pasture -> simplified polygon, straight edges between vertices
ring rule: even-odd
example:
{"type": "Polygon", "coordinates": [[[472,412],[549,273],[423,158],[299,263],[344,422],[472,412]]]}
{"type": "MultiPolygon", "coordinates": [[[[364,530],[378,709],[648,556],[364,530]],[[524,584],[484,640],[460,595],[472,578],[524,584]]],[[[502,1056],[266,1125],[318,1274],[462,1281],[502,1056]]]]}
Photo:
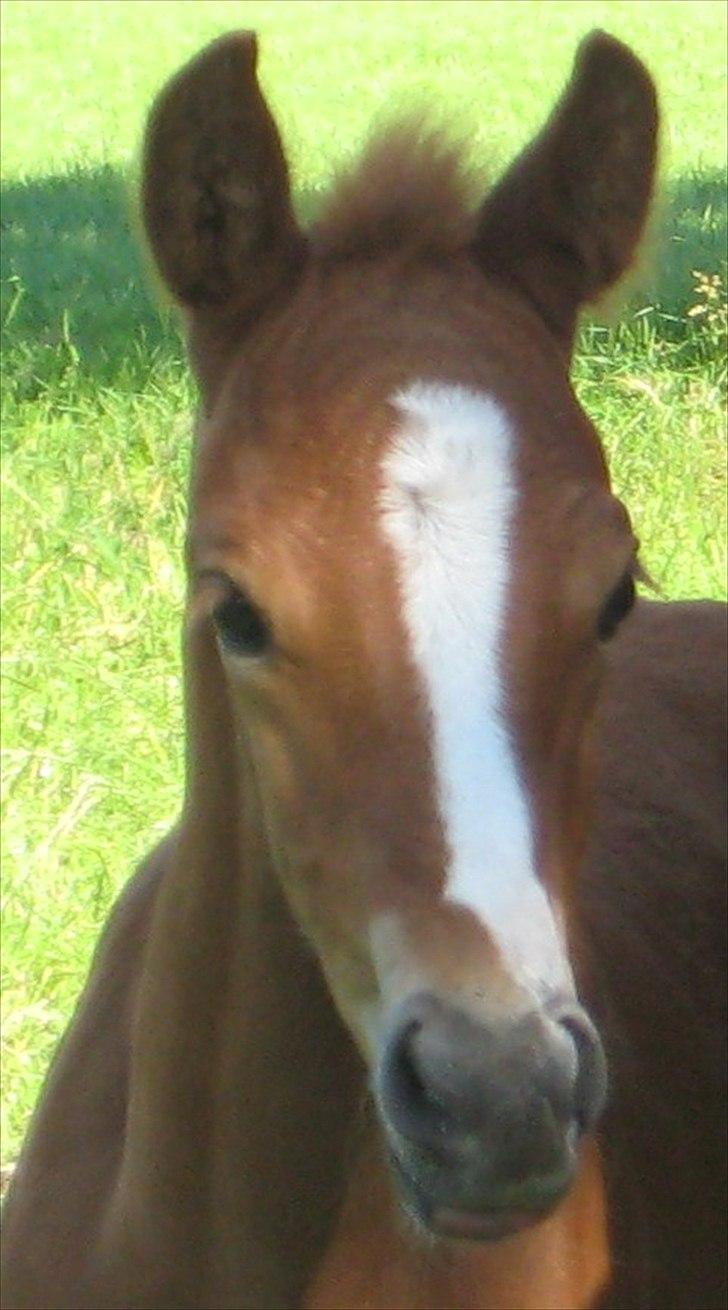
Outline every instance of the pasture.
{"type": "Polygon", "coordinates": [[[723,63],[726,11],[722,3],[662,2],[440,3],[436,0],[295,3],[150,3],[5,0],[3,55],[3,578],[5,671],[3,681],[3,1160],[14,1157],[52,1050],[82,984],[97,933],[117,890],[140,855],[165,830],[178,808],[182,776],[179,629],[183,598],[182,547],[190,427],[195,400],[172,315],[156,301],[139,249],[132,197],[137,146],[151,96],[169,73],[218,31],[251,26],[260,32],[262,81],[284,128],[301,215],[311,214],[332,170],[356,151],[370,124],[414,103],[429,105],[471,143],[473,160],[495,176],[537,127],[568,73],[579,37],[599,25],[633,45],[657,77],[665,122],[663,187],[649,260],[621,312],[583,327],[574,375],[580,398],[605,438],[617,489],[630,506],[648,568],[665,597],[725,594],[725,92],[723,63]]]}

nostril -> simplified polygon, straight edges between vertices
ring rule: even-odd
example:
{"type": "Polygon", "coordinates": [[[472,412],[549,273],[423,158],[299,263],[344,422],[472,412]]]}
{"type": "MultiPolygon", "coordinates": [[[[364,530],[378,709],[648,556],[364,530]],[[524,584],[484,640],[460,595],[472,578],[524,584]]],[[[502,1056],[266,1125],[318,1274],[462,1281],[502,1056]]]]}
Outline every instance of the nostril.
{"type": "Polygon", "coordinates": [[[414,1040],[421,1025],[416,1021],[406,1027],[393,1045],[390,1055],[390,1074],[394,1089],[403,1101],[415,1103],[425,1098],[425,1090],[422,1078],[416,1066],[414,1056],[414,1040]]]}
{"type": "Polygon", "coordinates": [[[408,1024],[390,1040],[380,1068],[378,1083],[379,1098],[392,1125],[403,1135],[423,1142],[440,1140],[446,1116],[444,1108],[432,1094],[418,1064],[416,1045],[422,1024],[416,1019],[408,1024]]]}
{"type": "Polygon", "coordinates": [[[601,1041],[596,1029],[583,1009],[576,1004],[563,1006],[552,1015],[555,1022],[566,1031],[575,1047],[577,1059],[577,1071],[574,1092],[574,1113],[580,1132],[584,1133],[592,1127],[601,1113],[606,1098],[607,1082],[606,1061],[601,1041]]]}

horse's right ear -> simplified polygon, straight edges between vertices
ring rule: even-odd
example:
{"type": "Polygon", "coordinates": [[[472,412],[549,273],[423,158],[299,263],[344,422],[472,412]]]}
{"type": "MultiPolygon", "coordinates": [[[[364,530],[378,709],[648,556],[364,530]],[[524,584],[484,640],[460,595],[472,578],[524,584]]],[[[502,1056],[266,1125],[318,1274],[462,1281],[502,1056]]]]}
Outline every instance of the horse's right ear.
{"type": "Polygon", "coordinates": [[[570,349],[579,312],[584,305],[596,301],[624,275],[634,258],[646,224],[653,187],[657,152],[658,116],[655,87],[646,69],[628,48],[603,32],[594,32],[581,44],[570,83],[545,127],[487,197],[481,213],[474,251],[480,266],[492,276],[524,294],[556,336],[570,349]]]}
{"type": "Polygon", "coordinates": [[[233,33],[217,40],[186,66],[163,89],[150,114],[144,148],[142,194],[143,218],[151,249],[163,279],[177,301],[190,313],[193,329],[198,320],[217,336],[239,333],[271,298],[289,283],[303,259],[304,243],[292,210],[287,166],[278,132],[256,79],[257,43],[253,33],[233,33]]]}

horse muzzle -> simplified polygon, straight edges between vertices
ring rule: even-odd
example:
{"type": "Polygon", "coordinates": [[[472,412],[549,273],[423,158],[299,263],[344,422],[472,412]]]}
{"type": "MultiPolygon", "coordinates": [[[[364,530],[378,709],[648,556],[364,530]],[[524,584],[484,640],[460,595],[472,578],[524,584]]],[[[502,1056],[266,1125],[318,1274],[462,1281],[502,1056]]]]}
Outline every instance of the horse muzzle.
{"type": "Polygon", "coordinates": [[[593,1126],[603,1106],[606,1090],[606,1065],[600,1038],[582,1008],[573,1001],[557,1002],[490,1027],[432,993],[418,993],[400,1005],[386,1035],[376,1075],[376,1096],[394,1171],[405,1206],[421,1224],[440,1236],[493,1240],[517,1231],[543,1218],[568,1192],[577,1170],[580,1138],[593,1126]]]}

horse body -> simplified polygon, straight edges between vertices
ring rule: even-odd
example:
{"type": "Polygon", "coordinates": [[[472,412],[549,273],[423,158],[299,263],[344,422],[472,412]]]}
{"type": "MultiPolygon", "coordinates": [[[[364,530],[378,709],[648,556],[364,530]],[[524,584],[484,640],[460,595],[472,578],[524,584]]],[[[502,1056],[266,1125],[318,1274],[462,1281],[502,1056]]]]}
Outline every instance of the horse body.
{"type": "Polygon", "coordinates": [[[725,804],[726,787],[725,704],[726,619],[723,605],[650,604],[621,639],[615,680],[602,714],[600,777],[593,842],[580,890],[580,915],[593,964],[588,984],[589,1004],[609,1048],[612,1092],[602,1131],[613,1242],[615,1283],[609,1305],[721,1306],[726,1300],[726,1252],[719,1230],[726,1208],[726,1105],[722,1071],[726,1066],[726,897],[725,804]]]}
{"type": "Polygon", "coordinates": [[[220,41],[169,85],[152,113],[145,159],[145,217],[154,257],[183,308],[203,401],[191,498],[186,658],[188,772],[181,822],[135,878],[112,915],[76,1017],[55,1062],[6,1206],[4,1296],[7,1307],[383,1307],[531,1310],[721,1304],[721,1042],[720,933],[724,613],[721,607],[640,605],[611,643],[634,598],[637,547],[625,510],[612,495],[599,440],[570,389],[566,369],[578,310],[625,271],[640,237],[652,186],[657,116],[650,78],[624,47],[598,34],[586,45],[566,94],[541,136],[476,211],[452,151],[408,129],[385,139],[339,187],[310,235],[295,224],[279,136],[255,82],[255,43],[248,37],[220,41]],[[612,1090],[601,1126],[605,1047],[612,1090]]]}

